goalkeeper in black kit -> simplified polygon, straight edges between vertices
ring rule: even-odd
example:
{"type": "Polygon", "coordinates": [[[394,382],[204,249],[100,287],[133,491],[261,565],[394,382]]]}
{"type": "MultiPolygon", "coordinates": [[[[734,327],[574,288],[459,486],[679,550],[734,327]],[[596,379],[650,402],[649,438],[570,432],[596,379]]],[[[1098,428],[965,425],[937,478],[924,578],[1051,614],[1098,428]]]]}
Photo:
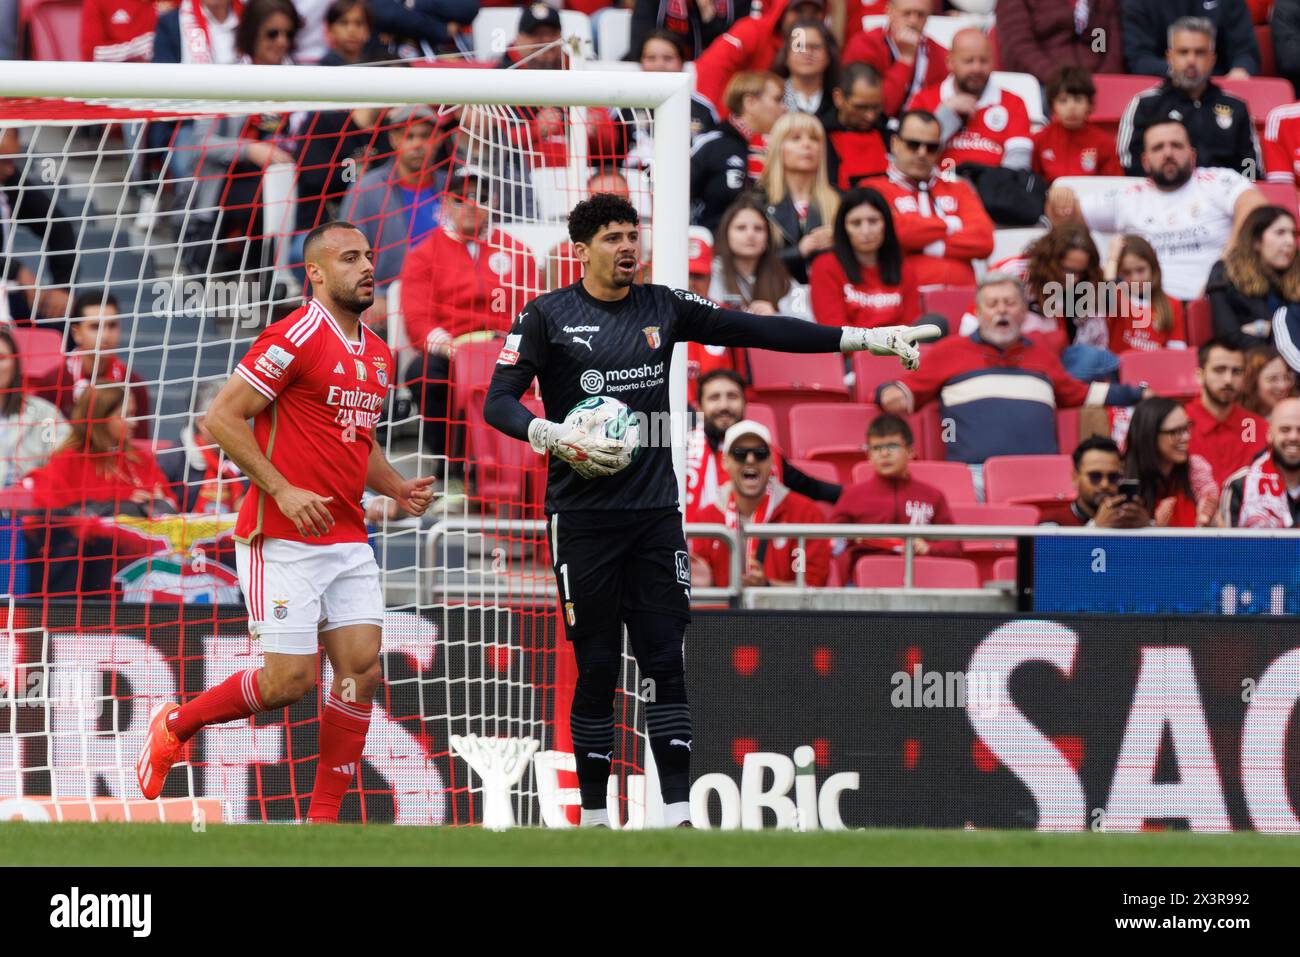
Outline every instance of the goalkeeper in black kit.
{"type": "Polygon", "coordinates": [[[576,205],[569,217],[569,234],[585,273],[581,281],[535,298],[517,316],[498,359],[484,407],[486,421],[550,457],[545,505],[549,545],[578,674],[571,712],[571,730],[585,826],[607,825],[606,792],[614,741],[613,698],[621,668],[622,630],[624,624],[647,691],[646,726],[662,789],[666,826],[689,826],[691,722],[684,675],[683,640],[690,617],[690,561],[684,537],[671,451],[667,442],[652,443],[630,460],[621,442],[564,422],[570,410],[584,399],[607,394],[624,402],[640,422],[664,422],[669,412],[669,367],[674,345],[682,341],[803,353],[869,351],[897,355],[908,370],[919,366],[919,352],[913,341],[939,333],[934,327],[833,328],[786,317],[761,317],[721,308],[693,294],[657,285],[633,285],[640,260],[639,216],[630,202],[600,193],[576,205]],[[518,400],[537,378],[547,415],[537,418],[518,400]]]}

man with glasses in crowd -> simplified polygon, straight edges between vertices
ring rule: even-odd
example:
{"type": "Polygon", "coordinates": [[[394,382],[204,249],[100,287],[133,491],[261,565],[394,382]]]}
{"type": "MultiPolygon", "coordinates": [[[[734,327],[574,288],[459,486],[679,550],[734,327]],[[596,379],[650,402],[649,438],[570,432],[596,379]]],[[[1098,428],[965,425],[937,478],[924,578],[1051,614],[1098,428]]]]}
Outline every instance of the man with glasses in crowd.
{"type": "Polygon", "coordinates": [[[879,74],[866,63],[853,63],[845,67],[831,93],[835,115],[824,121],[827,143],[828,174],[832,185],[843,192],[857,185],[861,179],[884,174],[888,165],[888,155],[884,138],[881,80],[879,74]]]}
{"type": "Polygon", "coordinates": [[[1077,494],[1073,500],[1057,505],[1040,506],[1040,524],[1073,527],[1089,526],[1105,528],[1141,528],[1151,525],[1151,517],[1139,499],[1119,495],[1119,482],[1124,478],[1123,459],[1115,441],[1105,436],[1092,436],[1081,441],[1072,454],[1074,487],[1077,494]]]}
{"type": "Polygon", "coordinates": [[[993,250],[994,226],[973,187],[963,180],[942,178],[935,169],[943,145],[940,122],[931,112],[910,109],[901,116],[898,131],[892,136],[890,162],[885,175],[868,179],[862,185],[877,189],[891,206],[894,229],[905,256],[903,281],[905,285],[976,285],[973,260],[986,258],[993,250]]]}

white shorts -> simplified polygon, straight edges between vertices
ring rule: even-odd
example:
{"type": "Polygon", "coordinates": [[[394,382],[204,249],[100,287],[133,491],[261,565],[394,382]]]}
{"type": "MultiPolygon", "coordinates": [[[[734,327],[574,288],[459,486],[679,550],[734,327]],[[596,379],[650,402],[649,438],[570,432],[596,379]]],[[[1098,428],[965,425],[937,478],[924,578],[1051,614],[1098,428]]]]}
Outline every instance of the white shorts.
{"type": "Polygon", "coordinates": [[[316,654],[319,633],[354,624],[371,624],[383,627],[384,601],[373,549],[365,542],[312,545],[288,540],[258,537],[251,546],[236,542],[236,566],[249,615],[250,633],[261,642],[264,651],[286,654],[316,654]]]}

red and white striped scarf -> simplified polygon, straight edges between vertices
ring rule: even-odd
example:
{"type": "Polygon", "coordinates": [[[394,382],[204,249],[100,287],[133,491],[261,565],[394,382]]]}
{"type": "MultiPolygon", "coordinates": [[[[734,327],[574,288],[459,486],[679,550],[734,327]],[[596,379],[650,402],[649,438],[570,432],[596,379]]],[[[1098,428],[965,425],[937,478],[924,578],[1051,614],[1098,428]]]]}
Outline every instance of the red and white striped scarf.
{"type": "MultiPolygon", "coordinates": [[[[200,0],[183,0],[178,10],[181,39],[182,63],[205,64],[213,64],[210,33],[207,17],[200,0]]],[[[241,0],[232,0],[232,11],[238,17],[242,12],[243,5],[241,0]]]]}

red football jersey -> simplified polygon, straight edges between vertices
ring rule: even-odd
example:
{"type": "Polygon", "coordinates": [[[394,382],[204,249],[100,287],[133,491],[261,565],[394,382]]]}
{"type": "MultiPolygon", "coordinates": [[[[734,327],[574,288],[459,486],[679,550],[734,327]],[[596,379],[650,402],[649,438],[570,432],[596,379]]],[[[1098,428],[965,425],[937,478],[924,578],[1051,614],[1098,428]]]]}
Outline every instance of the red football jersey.
{"type": "Polygon", "coordinates": [[[235,372],[271,402],[254,420],[254,434],[260,449],[291,484],[334,499],[329,506],[336,523],[325,537],[304,538],[275,502],[254,484],[242,503],[235,531],[236,540],[248,543],[259,535],[315,544],[367,541],[367,533],[361,506],[373,436],[390,385],[393,357],[385,341],[361,324],[359,342],[350,342],[334,318],[317,301],[313,301],[264,330],[238,365],[235,372]]]}
{"type": "Polygon", "coordinates": [[[1261,147],[1268,181],[1292,184],[1296,183],[1296,175],[1300,170],[1300,104],[1288,104],[1271,110],[1267,117],[1263,142],[1261,147]]]}
{"type": "MultiPolygon", "coordinates": [[[[972,162],[1000,167],[1006,150],[1020,145],[1028,149],[1032,147],[1030,119],[1023,100],[1015,94],[999,89],[991,79],[979,99],[975,112],[948,141],[939,162],[944,169],[965,162],[972,162]]],[[[913,97],[907,108],[935,112],[942,103],[957,92],[951,75],[938,85],[926,88],[913,97]]]]}
{"type": "Polygon", "coordinates": [[[1121,176],[1125,174],[1117,156],[1115,139],[1095,124],[1086,123],[1077,130],[1069,130],[1054,120],[1033,135],[1033,171],[1050,183],[1059,177],[1084,175],[1121,176]]]}

